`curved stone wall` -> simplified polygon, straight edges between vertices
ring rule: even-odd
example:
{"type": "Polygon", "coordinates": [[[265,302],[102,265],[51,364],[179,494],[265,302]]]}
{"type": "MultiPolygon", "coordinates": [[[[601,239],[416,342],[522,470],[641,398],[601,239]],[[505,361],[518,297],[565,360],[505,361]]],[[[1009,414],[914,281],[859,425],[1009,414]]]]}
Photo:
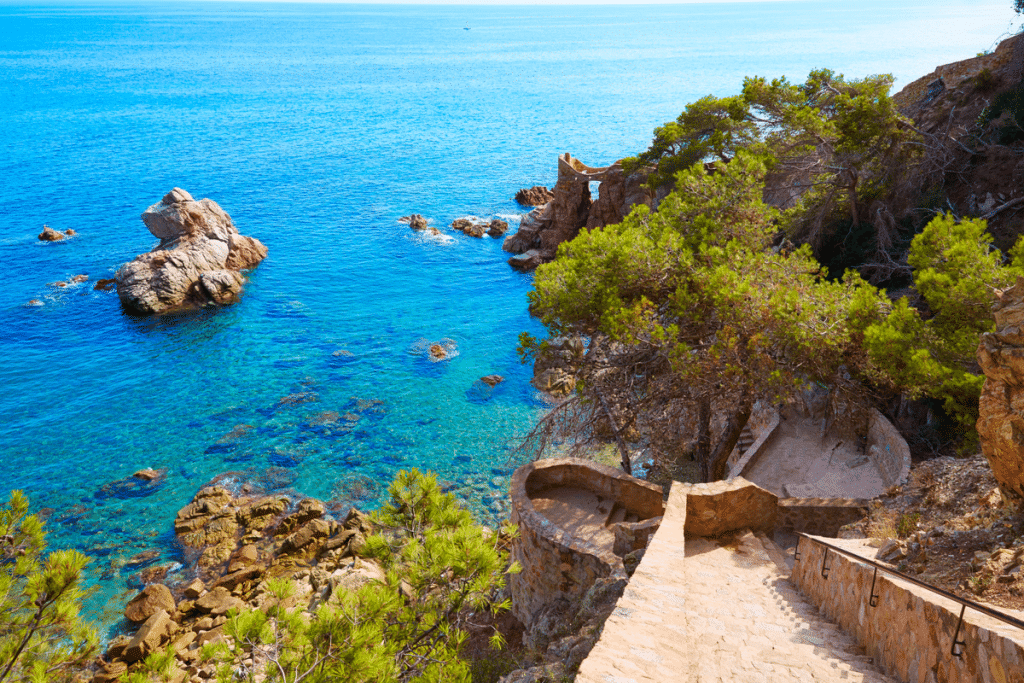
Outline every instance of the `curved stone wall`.
{"type": "Polygon", "coordinates": [[[518,527],[519,534],[512,547],[512,556],[521,566],[521,572],[510,577],[513,614],[528,628],[545,605],[563,599],[575,605],[599,577],[627,578],[621,555],[646,546],[647,540],[657,529],[664,511],[662,488],[627,475],[619,470],[584,460],[566,458],[541,460],[516,469],[511,481],[512,520],[518,527]],[[618,522],[607,527],[614,537],[614,544],[599,545],[578,537],[557,525],[534,506],[533,499],[546,491],[560,487],[570,487],[589,491],[616,502],[639,518],[637,522],[618,522]]]}

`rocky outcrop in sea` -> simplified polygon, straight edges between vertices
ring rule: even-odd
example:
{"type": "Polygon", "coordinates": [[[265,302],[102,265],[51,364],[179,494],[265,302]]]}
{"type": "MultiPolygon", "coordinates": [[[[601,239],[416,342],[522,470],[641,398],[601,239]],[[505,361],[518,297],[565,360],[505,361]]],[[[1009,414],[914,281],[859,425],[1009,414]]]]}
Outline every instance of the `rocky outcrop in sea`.
{"type": "Polygon", "coordinates": [[[177,309],[233,303],[240,295],[245,278],[241,272],[255,267],[267,256],[267,249],[259,240],[239,234],[229,215],[210,199],[195,200],[184,189],[174,188],[160,202],[149,207],[142,215],[142,220],[153,235],[162,241],[157,247],[126,264],[117,272],[117,292],[125,309],[136,314],[157,314],[177,309]]]}
{"type": "MultiPolygon", "coordinates": [[[[589,167],[567,153],[558,158],[558,178],[549,200],[524,216],[517,232],[505,238],[503,249],[516,255],[508,261],[515,270],[530,271],[554,258],[558,245],[573,238],[583,229],[593,229],[620,222],[637,203],[654,207],[655,197],[644,185],[645,177],[642,173],[625,174],[619,162],[602,168],[589,167]],[[590,189],[590,182],[598,182],[598,198],[593,201],[590,189]]],[[[516,194],[517,201],[524,204],[544,199],[543,187],[534,187],[516,194]]]]}

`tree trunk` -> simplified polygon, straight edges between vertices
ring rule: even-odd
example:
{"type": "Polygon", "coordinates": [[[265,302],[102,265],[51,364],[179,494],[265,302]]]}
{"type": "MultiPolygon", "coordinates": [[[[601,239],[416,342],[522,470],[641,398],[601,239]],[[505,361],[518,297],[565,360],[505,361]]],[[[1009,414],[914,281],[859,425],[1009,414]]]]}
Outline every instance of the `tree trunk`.
{"type": "Polygon", "coordinates": [[[708,475],[705,479],[706,482],[721,480],[727,476],[727,462],[728,458],[739,439],[742,431],[749,419],[752,411],[753,400],[745,396],[741,400],[738,410],[730,417],[714,451],[708,459],[708,475]]]}
{"type": "Polygon", "coordinates": [[[710,432],[711,402],[709,398],[703,398],[698,403],[698,417],[697,440],[694,455],[699,467],[702,480],[708,481],[711,474],[710,464],[711,436],[710,432]]]}
{"type": "Polygon", "coordinates": [[[620,463],[623,470],[627,475],[632,475],[631,461],[628,449],[622,436],[617,422],[608,405],[602,392],[596,390],[597,394],[603,409],[608,419],[620,452],[620,463]]]}
{"type": "Polygon", "coordinates": [[[859,205],[857,195],[858,175],[854,172],[850,170],[851,181],[847,189],[849,196],[849,207],[852,225],[852,228],[856,228],[859,224],[859,205]]]}

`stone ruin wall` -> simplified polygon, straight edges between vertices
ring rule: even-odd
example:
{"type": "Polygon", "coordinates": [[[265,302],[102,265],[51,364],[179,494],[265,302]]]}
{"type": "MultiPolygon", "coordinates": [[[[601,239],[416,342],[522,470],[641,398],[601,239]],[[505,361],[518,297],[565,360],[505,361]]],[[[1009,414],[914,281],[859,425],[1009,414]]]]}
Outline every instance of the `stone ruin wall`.
{"type": "Polygon", "coordinates": [[[602,550],[567,533],[535,510],[529,495],[531,491],[552,486],[575,486],[591,490],[623,503],[626,507],[651,518],[634,524],[619,523],[614,530],[617,550],[628,552],[636,547],[644,547],[660,523],[663,509],[662,488],[631,477],[618,470],[588,461],[567,458],[538,461],[516,469],[511,482],[512,522],[518,526],[519,536],[513,544],[511,556],[521,567],[521,572],[510,576],[509,584],[512,595],[512,613],[528,628],[540,610],[556,600],[564,599],[575,606],[598,578],[627,579],[621,556],[610,550],[602,550]]]}
{"type": "Polygon", "coordinates": [[[825,547],[802,538],[791,579],[818,606],[821,612],[857,638],[877,664],[888,674],[905,683],[1024,683],[1024,631],[971,610],[966,609],[959,639],[965,642],[962,659],[951,655],[952,641],[960,612],[960,604],[880,571],[875,584],[875,593],[879,596],[876,607],[870,607],[873,568],[831,551],[828,555],[828,577],[821,577],[825,547]]]}

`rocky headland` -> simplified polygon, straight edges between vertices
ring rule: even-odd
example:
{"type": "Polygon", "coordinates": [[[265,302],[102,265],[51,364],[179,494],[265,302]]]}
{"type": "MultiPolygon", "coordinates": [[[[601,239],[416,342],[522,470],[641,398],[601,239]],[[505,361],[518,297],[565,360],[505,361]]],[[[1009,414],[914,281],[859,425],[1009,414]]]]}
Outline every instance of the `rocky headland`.
{"type": "Polygon", "coordinates": [[[239,234],[230,217],[217,203],[209,199],[196,200],[183,189],[173,188],[160,202],[149,207],[142,215],[142,220],[153,235],[161,240],[159,245],[125,265],[117,272],[117,291],[124,308],[129,312],[143,315],[157,314],[180,309],[232,303],[238,299],[245,281],[242,271],[256,267],[267,255],[267,249],[259,240],[239,234]]]}
{"type": "Polygon", "coordinates": [[[502,246],[505,251],[515,254],[508,263],[518,271],[531,271],[540,264],[553,259],[559,244],[572,239],[583,229],[592,229],[619,222],[637,204],[656,205],[656,196],[643,185],[646,179],[642,173],[625,174],[619,162],[600,168],[589,167],[567,153],[558,158],[558,179],[552,191],[540,186],[519,191],[515,199],[523,205],[536,205],[535,209],[524,216],[517,232],[505,238],[502,246]],[[593,200],[590,188],[591,181],[599,183],[597,201],[593,200]]]}

